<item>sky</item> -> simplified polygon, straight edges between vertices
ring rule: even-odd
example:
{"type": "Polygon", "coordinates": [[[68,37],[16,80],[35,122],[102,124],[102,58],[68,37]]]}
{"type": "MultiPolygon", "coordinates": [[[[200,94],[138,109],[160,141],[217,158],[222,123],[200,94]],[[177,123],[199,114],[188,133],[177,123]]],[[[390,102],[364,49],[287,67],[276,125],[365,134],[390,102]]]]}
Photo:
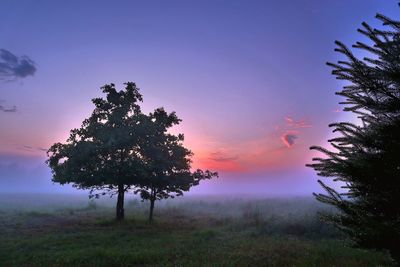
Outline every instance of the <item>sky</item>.
{"type": "Polygon", "coordinates": [[[399,20],[399,8],[396,0],[340,0],[332,1],[308,0],[220,1],[47,1],[1,0],[0,5],[0,192],[74,192],[73,188],[52,183],[49,168],[45,165],[46,151],[54,142],[65,142],[71,129],[79,127],[83,119],[87,118],[93,109],[91,99],[102,95],[99,87],[112,82],[122,89],[124,81],[136,82],[144,97],[143,108],[147,113],[162,105],[168,111],[175,111],[183,121],[173,132],[185,133],[185,145],[194,152],[193,167],[219,171],[220,177],[192,189],[195,194],[222,194],[307,195],[320,190],[314,170],[305,167],[315,153],[308,150],[311,145],[324,145],[331,134],[328,123],[354,119],[340,110],[339,99],[334,93],[340,89],[341,83],[333,78],[325,62],[340,60],[339,55],[334,52],[334,41],[339,40],[349,45],[359,40],[366,40],[355,31],[365,21],[376,27],[380,27],[380,22],[373,18],[377,12],[399,20]]]}

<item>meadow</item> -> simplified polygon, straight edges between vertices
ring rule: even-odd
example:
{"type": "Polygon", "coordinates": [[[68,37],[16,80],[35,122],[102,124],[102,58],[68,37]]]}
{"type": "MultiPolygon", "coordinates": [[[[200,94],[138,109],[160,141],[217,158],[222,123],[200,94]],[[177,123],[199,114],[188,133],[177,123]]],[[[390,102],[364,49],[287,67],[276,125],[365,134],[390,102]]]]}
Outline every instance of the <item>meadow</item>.
{"type": "Polygon", "coordinates": [[[87,196],[65,195],[1,194],[0,199],[0,266],[7,266],[392,266],[391,260],[386,254],[358,249],[351,247],[351,242],[347,240],[333,227],[321,222],[317,214],[321,212],[334,212],[327,207],[317,202],[312,198],[301,197],[293,198],[252,198],[248,197],[226,198],[208,196],[198,197],[186,197],[157,203],[155,211],[155,220],[151,225],[147,221],[148,203],[142,203],[137,199],[131,198],[126,201],[126,220],[122,222],[114,221],[114,199],[104,198],[97,200],[88,200],[87,196]]]}

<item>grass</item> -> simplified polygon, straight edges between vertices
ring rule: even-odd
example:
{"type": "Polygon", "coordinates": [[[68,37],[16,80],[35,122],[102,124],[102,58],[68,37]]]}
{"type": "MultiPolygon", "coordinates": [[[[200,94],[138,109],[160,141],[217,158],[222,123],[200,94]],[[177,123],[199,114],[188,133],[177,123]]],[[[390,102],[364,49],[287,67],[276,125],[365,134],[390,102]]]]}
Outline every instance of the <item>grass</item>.
{"type": "Polygon", "coordinates": [[[325,208],[311,199],[207,199],[185,199],[168,201],[156,207],[156,217],[153,225],[146,222],[147,205],[134,200],[128,201],[126,210],[127,218],[124,222],[119,223],[113,220],[114,210],[110,202],[89,202],[82,200],[69,205],[67,200],[33,205],[26,204],[2,205],[8,197],[0,198],[0,266],[7,266],[391,266],[391,261],[386,254],[352,248],[335,229],[319,222],[315,212],[325,208]]]}

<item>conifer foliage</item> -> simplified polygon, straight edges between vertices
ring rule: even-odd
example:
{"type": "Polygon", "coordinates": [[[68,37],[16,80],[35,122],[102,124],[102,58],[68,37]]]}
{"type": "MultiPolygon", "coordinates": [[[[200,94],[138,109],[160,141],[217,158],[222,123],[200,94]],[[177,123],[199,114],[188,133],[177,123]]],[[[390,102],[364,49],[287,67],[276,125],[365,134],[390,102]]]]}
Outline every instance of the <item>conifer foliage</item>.
{"type": "Polygon", "coordinates": [[[364,22],[358,32],[370,39],[367,43],[358,42],[352,47],[369,56],[360,58],[342,43],[337,41],[335,50],[344,56],[345,60],[327,64],[333,68],[332,74],[339,80],[344,80],[347,84],[336,94],[345,98],[340,104],[345,105],[344,110],[356,114],[359,119],[358,123],[342,122],[329,125],[338,136],[328,141],[334,147],[330,150],[316,145],[310,148],[322,152],[325,156],[313,159],[313,164],[306,165],[315,169],[320,176],[329,177],[343,185],[344,190],[338,191],[319,180],[322,187],[326,190],[326,194],[314,194],[319,201],[335,206],[341,212],[325,217],[350,236],[355,243],[361,247],[389,251],[393,259],[400,263],[400,23],[378,13],[377,17],[385,26],[383,30],[374,29],[364,22]]]}

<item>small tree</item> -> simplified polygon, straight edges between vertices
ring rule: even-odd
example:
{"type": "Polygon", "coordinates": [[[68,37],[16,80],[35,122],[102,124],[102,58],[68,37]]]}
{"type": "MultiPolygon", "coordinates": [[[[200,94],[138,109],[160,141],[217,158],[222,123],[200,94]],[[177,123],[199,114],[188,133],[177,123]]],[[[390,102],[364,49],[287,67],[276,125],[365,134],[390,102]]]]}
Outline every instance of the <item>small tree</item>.
{"type": "Polygon", "coordinates": [[[315,146],[310,148],[324,153],[327,158],[314,158],[315,163],[307,165],[316,170],[320,176],[331,177],[345,185],[346,193],[340,193],[320,181],[321,186],[326,190],[327,194],[314,194],[319,201],[332,205],[339,209],[340,213],[326,217],[350,236],[355,243],[362,247],[389,251],[392,257],[400,265],[400,131],[400,23],[378,14],[377,18],[392,29],[382,30],[373,29],[367,24],[363,22],[363,28],[358,31],[370,39],[373,44],[369,45],[359,42],[352,46],[372,55],[359,60],[343,43],[337,42],[337,51],[348,59],[337,64],[328,63],[333,69],[333,73],[338,79],[350,82],[337,94],[346,98],[341,104],[347,105],[343,110],[355,113],[361,121],[360,125],[347,122],[335,123],[330,125],[339,136],[328,141],[335,150],[330,150],[315,146]]]}
{"type": "Polygon", "coordinates": [[[139,180],[138,188],[134,193],[139,193],[142,199],[150,201],[149,221],[152,222],[155,202],[157,200],[172,198],[183,195],[183,192],[188,191],[193,186],[197,186],[202,179],[210,179],[218,174],[214,172],[198,170],[193,173],[190,172],[192,152],[185,148],[182,143],[185,137],[181,134],[175,135],[167,132],[170,127],[179,124],[180,121],[174,112],[169,114],[160,107],[146,117],[146,122],[143,122],[147,130],[148,135],[146,137],[141,148],[142,159],[144,163],[146,171],[146,175],[139,180]]]}
{"type": "Polygon", "coordinates": [[[53,176],[53,181],[62,184],[72,183],[75,187],[83,189],[90,189],[90,197],[97,197],[108,193],[112,195],[117,194],[116,219],[121,221],[124,217],[124,193],[137,183],[138,178],[144,173],[142,162],[139,151],[140,142],[145,134],[141,122],[143,115],[138,103],[142,101],[142,96],[134,83],[128,82],[124,90],[118,92],[113,84],[102,86],[102,91],[106,94],[106,98],[96,98],[92,100],[95,108],[91,116],[83,121],[81,128],[72,130],[69,138],[65,144],[59,143],[54,144],[49,150],[47,163],[51,168],[53,176]]]}

